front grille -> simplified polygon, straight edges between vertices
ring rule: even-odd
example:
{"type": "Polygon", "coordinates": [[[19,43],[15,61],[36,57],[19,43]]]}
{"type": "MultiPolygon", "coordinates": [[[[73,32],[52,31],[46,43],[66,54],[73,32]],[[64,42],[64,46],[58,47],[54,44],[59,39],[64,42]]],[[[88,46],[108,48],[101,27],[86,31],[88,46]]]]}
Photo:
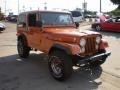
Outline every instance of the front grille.
{"type": "Polygon", "coordinates": [[[96,45],[96,36],[88,36],[86,39],[85,52],[87,54],[93,53],[96,52],[95,43],[96,45]]]}

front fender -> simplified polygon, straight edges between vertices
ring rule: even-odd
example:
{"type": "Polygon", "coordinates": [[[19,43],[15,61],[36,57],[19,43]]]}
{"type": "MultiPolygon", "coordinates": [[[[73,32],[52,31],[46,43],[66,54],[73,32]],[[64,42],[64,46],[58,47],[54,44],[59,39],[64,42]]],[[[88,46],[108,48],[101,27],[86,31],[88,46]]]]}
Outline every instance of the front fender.
{"type": "Polygon", "coordinates": [[[100,49],[104,49],[108,47],[109,47],[108,42],[106,40],[102,39],[100,45],[100,49]]]}
{"type": "Polygon", "coordinates": [[[55,43],[52,47],[49,52],[54,48],[61,49],[59,50],[64,50],[67,54],[71,55],[75,55],[80,53],[80,49],[79,45],[75,44],[61,43],[55,43]]]}

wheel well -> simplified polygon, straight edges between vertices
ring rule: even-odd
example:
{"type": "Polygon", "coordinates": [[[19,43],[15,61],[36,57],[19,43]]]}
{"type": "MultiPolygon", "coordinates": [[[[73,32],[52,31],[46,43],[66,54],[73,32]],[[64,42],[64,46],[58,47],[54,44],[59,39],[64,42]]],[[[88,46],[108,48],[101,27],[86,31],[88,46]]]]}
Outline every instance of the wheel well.
{"type": "Polygon", "coordinates": [[[52,47],[49,51],[49,55],[52,51],[57,50],[61,50],[61,49],[54,47],[52,47]]]}
{"type": "Polygon", "coordinates": [[[57,45],[54,46],[50,49],[48,54],[49,54],[54,50],[59,50],[64,52],[69,55],[71,55],[71,51],[67,48],[64,47],[60,45],[55,46],[57,45]]]}

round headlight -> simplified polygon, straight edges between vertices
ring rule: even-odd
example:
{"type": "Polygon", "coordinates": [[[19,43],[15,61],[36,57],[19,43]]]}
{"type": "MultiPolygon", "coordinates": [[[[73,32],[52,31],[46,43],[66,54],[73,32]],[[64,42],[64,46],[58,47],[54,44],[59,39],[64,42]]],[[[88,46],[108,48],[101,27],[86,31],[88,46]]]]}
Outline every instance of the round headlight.
{"type": "Polygon", "coordinates": [[[85,46],[86,42],[87,41],[83,38],[81,38],[80,41],[80,46],[83,46],[81,47],[85,46]]]}
{"type": "Polygon", "coordinates": [[[96,38],[96,43],[99,44],[101,40],[101,38],[102,37],[98,36],[96,38]]]}

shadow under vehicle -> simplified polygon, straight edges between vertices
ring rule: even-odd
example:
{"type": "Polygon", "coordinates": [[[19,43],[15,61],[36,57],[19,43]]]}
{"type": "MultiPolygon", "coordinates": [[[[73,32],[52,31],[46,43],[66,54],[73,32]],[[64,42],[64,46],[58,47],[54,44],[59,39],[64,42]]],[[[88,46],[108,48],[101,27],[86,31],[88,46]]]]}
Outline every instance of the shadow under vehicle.
{"type": "Polygon", "coordinates": [[[94,81],[97,79],[101,76],[102,72],[102,68],[100,67],[93,68],[85,67],[81,67],[77,69],[73,69],[73,73],[72,78],[64,82],[58,82],[52,78],[50,76],[48,72],[48,61],[46,58],[46,54],[43,53],[37,54],[31,52],[29,59],[26,59],[18,57],[18,55],[16,54],[0,57],[0,90],[39,90],[37,89],[44,90],[48,90],[46,89],[53,90],[63,90],[67,89],[76,90],[92,90],[97,89],[100,84],[98,84],[94,81]]]}

